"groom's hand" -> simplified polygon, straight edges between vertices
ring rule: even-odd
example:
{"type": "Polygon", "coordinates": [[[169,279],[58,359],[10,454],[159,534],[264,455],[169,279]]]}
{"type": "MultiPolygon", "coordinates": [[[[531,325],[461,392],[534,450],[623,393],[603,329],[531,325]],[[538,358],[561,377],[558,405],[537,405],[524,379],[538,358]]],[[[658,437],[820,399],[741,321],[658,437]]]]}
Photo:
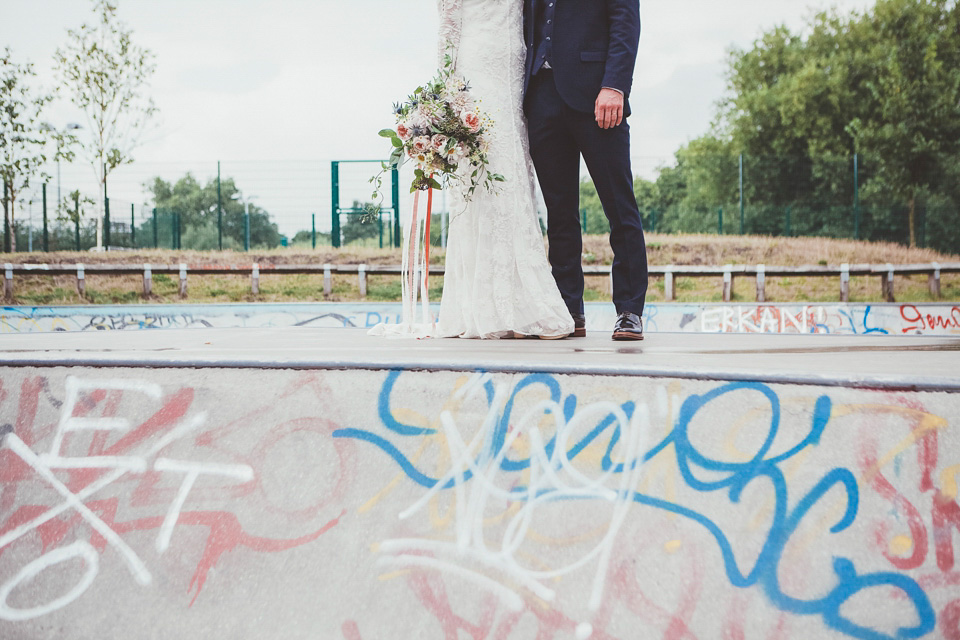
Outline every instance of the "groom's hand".
{"type": "Polygon", "coordinates": [[[595,117],[598,124],[602,129],[609,129],[620,125],[623,119],[624,103],[624,98],[623,94],[616,90],[608,88],[603,88],[600,92],[595,104],[595,117]]]}

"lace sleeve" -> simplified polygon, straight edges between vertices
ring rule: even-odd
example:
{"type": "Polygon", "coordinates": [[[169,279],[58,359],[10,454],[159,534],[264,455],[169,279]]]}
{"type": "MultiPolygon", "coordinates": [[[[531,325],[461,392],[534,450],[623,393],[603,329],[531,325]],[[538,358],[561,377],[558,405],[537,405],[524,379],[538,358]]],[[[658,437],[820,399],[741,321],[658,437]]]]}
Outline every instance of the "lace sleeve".
{"type": "Polygon", "coordinates": [[[437,0],[439,16],[438,59],[439,66],[443,67],[445,55],[450,54],[455,69],[458,55],[462,25],[462,0],[437,0]]]}

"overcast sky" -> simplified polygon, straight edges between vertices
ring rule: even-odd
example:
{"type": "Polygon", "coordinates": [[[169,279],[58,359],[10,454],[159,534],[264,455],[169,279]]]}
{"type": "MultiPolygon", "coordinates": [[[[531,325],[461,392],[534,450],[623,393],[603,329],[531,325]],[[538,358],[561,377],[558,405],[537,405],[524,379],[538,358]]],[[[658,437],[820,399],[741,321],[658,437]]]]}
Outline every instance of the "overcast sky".
{"type": "MultiPolygon", "coordinates": [[[[435,68],[436,0],[119,0],[119,18],[134,31],[134,41],[156,53],[157,70],[152,82],[152,94],[161,112],[156,127],[135,154],[138,163],[150,169],[202,163],[207,167],[219,160],[234,164],[297,161],[327,176],[330,159],[359,159],[383,156],[386,148],[375,132],[393,124],[390,105],[432,74],[435,68]]],[[[748,47],[762,32],[782,23],[797,30],[816,12],[833,6],[844,12],[864,9],[874,4],[868,0],[642,0],[643,31],[633,93],[632,140],[635,171],[649,176],[655,167],[668,161],[682,143],[706,132],[724,88],[725,57],[731,46],[748,47]]],[[[44,83],[52,85],[51,63],[54,50],[66,41],[67,31],[93,19],[88,0],[0,0],[0,46],[11,46],[16,60],[33,62],[44,83]]],[[[58,126],[84,120],[68,103],[49,110],[49,119],[58,126]]]]}

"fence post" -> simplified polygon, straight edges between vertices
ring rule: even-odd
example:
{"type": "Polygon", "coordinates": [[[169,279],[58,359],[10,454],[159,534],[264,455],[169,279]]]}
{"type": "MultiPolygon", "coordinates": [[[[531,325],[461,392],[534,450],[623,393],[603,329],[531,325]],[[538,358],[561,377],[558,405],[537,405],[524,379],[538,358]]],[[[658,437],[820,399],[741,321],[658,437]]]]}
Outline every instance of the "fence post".
{"type": "Polygon", "coordinates": [[[766,302],[765,295],[765,264],[757,264],[756,283],[756,302],[766,302]]]}
{"type": "Polygon", "coordinates": [[[131,247],[136,249],[135,224],[135,205],[131,202],[131,247]]]}
{"type": "Polygon", "coordinates": [[[842,263],[840,270],[840,280],[841,284],[840,301],[844,303],[849,303],[849,283],[850,277],[849,268],[850,268],[848,263],[842,263]]]}
{"type": "Polygon", "coordinates": [[[920,218],[918,243],[917,243],[920,248],[925,248],[928,246],[926,241],[927,221],[927,208],[925,204],[916,208],[920,218]]]}
{"type": "Polygon", "coordinates": [[[144,263],[143,290],[143,297],[148,299],[152,292],[152,272],[150,263],[144,263]]]}
{"type": "Polygon", "coordinates": [[[311,216],[312,220],[312,248],[316,250],[316,214],[312,212],[311,216]]]}
{"type": "Polygon", "coordinates": [[[48,219],[47,196],[47,185],[45,182],[42,186],[43,221],[42,240],[42,247],[44,252],[49,252],[48,219]]]}
{"type": "Polygon", "coordinates": [[[83,263],[76,263],[77,273],[77,287],[78,293],[81,298],[85,298],[85,278],[84,267],[83,263]]]}
{"type": "Polygon", "coordinates": [[[332,290],[332,269],[331,264],[327,263],[324,266],[324,293],[327,297],[331,294],[332,290]]]}
{"type": "Polygon", "coordinates": [[[928,284],[930,295],[935,299],[940,299],[941,295],[941,275],[939,262],[932,262],[933,271],[928,275],[928,284]]]}
{"type": "Polygon", "coordinates": [[[399,212],[399,170],[395,168],[391,170],[393,207],[393,227],[394,231],[393,235],[395,248],[401,247],[401,236],[399,212]]]}
{"type": "Polygon", "coordinates": [[[11,263],[6,263],[4,266],[4,298],[8,300],[13,300],[13,267],[11,263]]]}
{"type": "Polygon", "coordinates": [[[179,268],[179,295],[182,299],[187,297],[187,265],[184,263],[180,263],[179,268]]]}
{"type": "Polygon", "coordinates": [[[159,248],[158,234],[158,230],[157,209],[153,207],[152,214],[152,219],[154,242],[154,248],[159,248]]]}
{"type": "Polygon", "coordinates": [[[670,302],[675,301],[675,283],[674,274],[672,270],[672,264],[664,271],[664,291],[665,301],[670,302]]]}
{"type": "Polygon", "coordinates": [[[657,212],[655,208],[651,208],[651,225],[650,232],[652,233],[656,232],[657,220],[657,212]]]}
{"type": "Polygon", "coordinates": [[[218,232],[218,248],[221,252],[223,248],[222,241],[222,211],[221,188],[221,171],[220,160],[217,163],[218,170],[217,177],[217,198],[218,232]]]}
{"type": "Polygon", "coordinates": [[[883,298],[887,302],[895,302],[894,293],[894,268],[892,264],[888,263],[886,265],[886,270],[881,276],[881,289],[883,298]]]}
{"type": "Polygon", "coordinates": [[[340,231],[339,208],[339,162],[334,160],[331,164],[331,182],[332,204],[331,214],[332,216],[332,225],[331,236],[332,246],[336,248],[340,248],[340,231]]]}
{"type": "Polygon", "coordinates": [[[739,231],[740,235],[744,235],[745,225],[745,217],[744,180],[743,157],[742,152],[739,156],[739,197],[740,219],[740,227],[739,231]]]}
{"type": "Polygon", "coordinates": [[[732,270],[732,265],[724,265],[723,284],[723,302],[731,302],[733,294],[733,283],[734,285],[732,270]]]}
{"type": "Polygon", "coordinates": [[[581,219],[581,223],[582,233],[587,234],[587,214],[585,208],[580,208],[581,219]]]}
{"type": "Polygon", "coordinates": [[[253,263],[252,274],[251,289],[253,295],[258,295],[260,292],[260,278],[259,263],[253,263]]]}
{"type": "Polygon", "coordinates": [[[718,235],[723,235],[723,209],[721,206],[718,210],[718,224],[717,228],[718,230],[718,235]]]}
{"type": "Polygon", "coordinates": [[[103,233],[104,249],[109,250],[111,238],[110,237],[110,213],[109,198],[105,196],[104,203],[104,210],[103,233]]]}
{"type": "Polygon", "coordinates": [[[75,233],[76,251],[81,251],[80,228],[80,218],[79,195],[75,196],[75,233]]]}
{"type": "Polygon", "coordinates": [[[361,298],[365,298],[367,295],[367,275],[366,273],[367,267],[364,263],[358,266],[358,279],[359,293],[361,298]]]}
{"type": "Polygon", "coordinates": [[[250,223],[249,204],[249,200],[246,204],[244,219],[244,248],[245,252],[249,252],[250,248],[250,223]]]}
{"type": "Polygon", "coordinates": [[[785,237],[791,237],[792,233],[791,226],[791,206],[787,205],[785,213],[785,237]]]}
{"type": "Polygon", "coordinates": [[[9,202],[8,187],[5,178],[3,184],[3,203],[4,225],[4,240],[3,249],[5,253],[10,253],[11,251],[10,227],[8,210],[9,202]]]}
{"type": "Polygon", "coordinates": [[[859,198],[859,155],[854,153],[854,235],[854,239],[860,240],[860,221],[861,216],[859,198]]]}

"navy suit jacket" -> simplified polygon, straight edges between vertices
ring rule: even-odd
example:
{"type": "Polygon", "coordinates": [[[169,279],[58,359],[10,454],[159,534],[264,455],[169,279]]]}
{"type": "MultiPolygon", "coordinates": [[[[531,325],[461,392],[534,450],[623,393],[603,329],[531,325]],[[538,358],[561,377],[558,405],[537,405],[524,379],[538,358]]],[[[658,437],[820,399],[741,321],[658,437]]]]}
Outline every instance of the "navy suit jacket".
{"type": "MultiPolygon", "coordinates": [[[[553,28],[551,67],[558,92],[568,106],[576,110],[592,113],[600,90],[604,87],[614,88],[623,92],[625,99],[625,116],[630,112],[628,100],[632,86],[641,29],[639,0],[554,0],[556,4],[553,28]]],[[[524,34],[527,47],[524,84],[525,94],[530,82],[534,60],[534,35],[536,16],[536,0],[524,0],[524,34]]]]}

